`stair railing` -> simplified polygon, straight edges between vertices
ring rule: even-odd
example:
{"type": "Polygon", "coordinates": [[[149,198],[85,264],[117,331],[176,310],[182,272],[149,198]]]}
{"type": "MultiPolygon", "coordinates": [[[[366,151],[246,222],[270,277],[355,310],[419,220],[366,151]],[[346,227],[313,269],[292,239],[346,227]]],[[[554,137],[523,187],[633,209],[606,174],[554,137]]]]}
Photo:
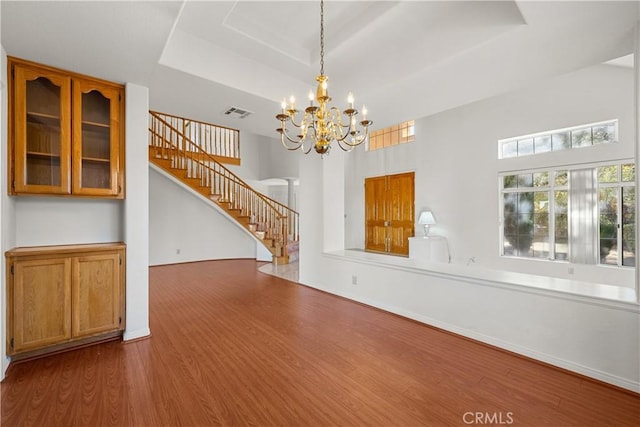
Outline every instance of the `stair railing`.
{"type": "Polygon", "coordinates": [[[299,241],[299,213],[286,206],[257,192],[236,175],[217,161],[213,157],[192,141],[182,132],[163,119],[158,113],[150,112],[151,117],[150,134],[150,146],[156,149],[161,159],[170,159],[173,168],[186,170],[187,178],[196,179],[200,187],[206,189],[207,196],[220,203],[228,203],[230,209],[238,209],[241,216],[249,217],[251,223],[256,223],[265,233],[268,238],[274,238],[281,249],[283,255],[287,255],[286,248],[288,241],[299,241]]]}
{"type": "MultiPolygon", "coordinates": [[[[240,164],[240,134],[239,130],[181,117],[155,111],[149,112],[162,119],[169,125],[178,130],[197,146],[200,148],[200,152],[205,152],[212,156],[218,161],[230,164],[240,164]]],[[[188,151],[191,147],[187,146],[188,151]]]]}

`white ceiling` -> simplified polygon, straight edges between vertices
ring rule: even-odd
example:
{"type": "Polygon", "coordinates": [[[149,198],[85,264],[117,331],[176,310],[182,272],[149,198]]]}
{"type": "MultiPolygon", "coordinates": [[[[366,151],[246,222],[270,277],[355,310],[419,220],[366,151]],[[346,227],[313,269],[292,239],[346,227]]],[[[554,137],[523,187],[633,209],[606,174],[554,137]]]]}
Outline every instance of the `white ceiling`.
{"type": "MultiPolygon", "coordinates": [[[[150,87],[150,108],[274,137],[277,123],[274,117],[281,99],[293,94],[302,102],[319,72],[319,1],[215,1],[103,2],[91,1],[57,2],[0,1],[1,42],[7,54],[119,82],[131,82],[150,87]],[[221,113],[232,105],[255,113],[245,119],[228,118],[221,113]]],[[[632,53],[633,27],[639,16],[638,1],[569,1],[443,1],[328,1],[325,5],[325,71],[334,103],[343,106],[348,90],[355,94],[357,107],[365,103],[375,127],[432,114],[492,96],[546,78],[617,58],[632,53]]]]}

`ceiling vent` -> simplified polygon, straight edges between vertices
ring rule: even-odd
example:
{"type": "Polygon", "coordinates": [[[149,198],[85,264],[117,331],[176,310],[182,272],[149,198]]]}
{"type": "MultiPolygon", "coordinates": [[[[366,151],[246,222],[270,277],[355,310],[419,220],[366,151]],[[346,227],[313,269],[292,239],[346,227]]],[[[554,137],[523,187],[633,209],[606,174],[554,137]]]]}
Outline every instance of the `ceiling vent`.
{"type": "Polygon", "coordinates": [[[228,109],[224,111],[224,115],[226,115],[232,117],[243,119],[249,116],[249,115],[253,113],[249,111],[241,108],[235,107],[229,107],[228,109]]]}

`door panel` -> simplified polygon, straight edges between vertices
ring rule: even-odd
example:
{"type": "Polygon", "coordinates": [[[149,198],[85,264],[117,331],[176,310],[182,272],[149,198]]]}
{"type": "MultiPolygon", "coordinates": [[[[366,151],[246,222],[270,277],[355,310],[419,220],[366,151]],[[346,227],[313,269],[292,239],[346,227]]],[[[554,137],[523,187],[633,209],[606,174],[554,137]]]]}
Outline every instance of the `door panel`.
{"type": "Polygon", "coordinates": [[[401,174],[369,178],[365,179],[365,250],[403,255],[408,255],[408,238],[414,236],[414,172],[401,174]]]}
{"type": "Polygon", "coordinates": [[[365,183],[365,249],[372,251],[386,252],[386,229],[385,225],[386,209],[385,193],[386,191],[386,177],[378,177],[374,178],[366,178],[365,183]]]}
{"type": "Polygon", "coordinates": [[[71,310],[69,305],[70,301],[71,281],[71,267],[69,258],[21,261],[15,263],[15,283],[13,291],[12,311],[14,319],[13,330],[14,346],[12,351],[17,352],[38,348],[65,341],[71,337],[71,310]]]}
{"type": "Polygon", "coordinates": [[[109,85],[87,80],[74,81],[73,92],[74,111],[73,130],[73,192],[77,194],[110,196],[118,194],[119,146],[120,127],[119,118],[119,90],[109,85]]]}
{"type": "Polygon", "coordinates": [[[15,178],[15,193],[66,194],[70,194],[70,161],[69,150],[71,138],[71,120],[70,103],[71,81],[69,77],[37,68],[27,68],[15,65],[15,105],[13,106],[15,114],[15,156],[14,160],[15,178]]]}
{"type": "Polygon", "coordinates": [[[89,255],[73,259],[73,313],[73,337],[93,335],[119,329],[120,306],[119,273],[119,254],[110,253],[102,255],[89,255]]]}
{"type": "Polygon", "coordinates": [[[390,229],[389,238],[390,243],[389,252],[396,254],[408,255],[408,238],[413,236],[414,230],[414,172],[389,176],[389,190],[387,193],[391,199],[390,206],[390,229]]]}

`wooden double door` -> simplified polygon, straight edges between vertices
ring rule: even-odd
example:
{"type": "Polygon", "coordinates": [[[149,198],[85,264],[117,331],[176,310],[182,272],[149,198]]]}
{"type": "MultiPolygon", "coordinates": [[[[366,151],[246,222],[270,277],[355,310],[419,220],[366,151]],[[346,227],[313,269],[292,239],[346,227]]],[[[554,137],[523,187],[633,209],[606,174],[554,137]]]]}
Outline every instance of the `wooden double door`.
{"type": "Polygon", "coordinates": [[[414,236],[414,172],[366,178],[365,183],[365,250],[409,256],[408,238],[414,236]]]}

